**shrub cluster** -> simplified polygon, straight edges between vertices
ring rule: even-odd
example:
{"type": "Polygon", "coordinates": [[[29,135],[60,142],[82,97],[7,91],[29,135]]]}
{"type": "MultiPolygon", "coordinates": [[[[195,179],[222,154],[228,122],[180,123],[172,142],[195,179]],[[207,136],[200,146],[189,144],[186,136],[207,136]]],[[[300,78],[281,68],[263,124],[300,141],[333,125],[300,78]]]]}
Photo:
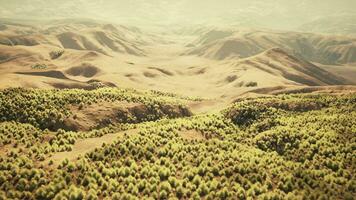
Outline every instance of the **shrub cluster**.
{"type": "Polygon", "coordinates": [[[64,120],[73,115],[68,107],[71,105],[75,105],[82,107],[92,104],[103,102],[116,102],[120,101],[140,103],[147,107],[150,115],[144,116],[138,121],[154,120],[165,117],[169,118],[178,116],[171,115],[170,109],[174,105],[189,115],[188,109],[182,105],[182,100],[167,96],[162,96],[149,92],[142,92],[128,89],[108,88],[102,88],[89,91],[76,89],[68,90],[45,90],[33,89],[13,88],[0,91],[0,121],[14,121],[31,124],[36,127],[43,129],[58,130],[56,129],[64,128],[64,120]]]}
{"type": "MultiPolygon", "coordinates": [[[[163,119],[134,125],[130,124],[113,126],[87,132],[72,132],[61,130],[51,133],[41,130],[30,125],[16,122],[5,122],[0,124],[1,144],[15,143],[25,144],[22,151],[16,146],[6,155],[0,154],[0,199],[272,199],[353,199],[356,194],[355,165],[356,141],[356,94],[339,96],[325,95],[283,95],[275,97],[254,99],[238,102],[220,113],[195,116],[189,118],[163,119]],[[70,147],[79,138],[95,137],[132,128],[138,129],[139,133],[117,138],[113,143],[104,145],[72,161],[65,160],[58,166],[43,166],[40,161],[50,159],[48,154],[59,151],[71,151],[70,147]],[[202,139],[187,139],[183,136],[188,131],[194,131],[202,135],[202,139]],[[22,142],[23,137],[28,141],[22,142]],[[270,121],[268,116],[273,117],[270,121]]],[[[82,100],[75,100],[78,94],[73,94],[73,101],[88,102],[92,93],[77,91],[82,100]]],[[[101,90],[98,95],[114,95],[110,92],[103,94],[101,90]]],[[[51,92],[46,98],[53,98],[51,92]]],[[[59,93],[65,97],[69,93],[59,93]]]]}
{"type": "Polygon", "coordinates": [[[49,54],[51,59],[54,60],[60,57],[64,54],[64,50],[58,50],[54,51],[51,51],[49,54]]]}

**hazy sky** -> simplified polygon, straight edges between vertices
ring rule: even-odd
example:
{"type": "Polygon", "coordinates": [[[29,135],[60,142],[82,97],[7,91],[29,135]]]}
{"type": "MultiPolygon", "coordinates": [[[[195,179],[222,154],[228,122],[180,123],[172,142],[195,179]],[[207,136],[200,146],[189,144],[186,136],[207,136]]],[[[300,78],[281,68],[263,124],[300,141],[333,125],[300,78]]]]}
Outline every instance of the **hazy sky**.
{"type": "Polygon", "coordinates": [[[355,12],[356,8],[356,0],[300,0],[296,1],[286,0],[60,0],[0,0],[0,16],[6,18],[35,18],[40,19],[74,17],[82,17],[106,20],[120,23],[147,24],[172,24],[195,23],[204,23],[215,24],[220,23],[239,24],[249,26],[259,26],[283,28],[288,28],[300,25],[311,20],[321,17],[355,12]]]}

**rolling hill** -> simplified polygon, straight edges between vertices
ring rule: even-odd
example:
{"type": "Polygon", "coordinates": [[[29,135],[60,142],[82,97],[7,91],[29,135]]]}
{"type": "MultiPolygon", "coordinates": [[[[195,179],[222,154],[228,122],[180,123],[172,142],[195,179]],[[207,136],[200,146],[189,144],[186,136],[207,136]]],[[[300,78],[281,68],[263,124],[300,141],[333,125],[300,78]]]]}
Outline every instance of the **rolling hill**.
{"type": "Polygon", "coordinates": [[[334,15],[326,17],[319,17],[319,18],[306,23],[298,27],[299,30],[305,32],[325,33],[330,34],[334,34],[351,35],[355,36],[356,34],[356,15],[352,14],[341,14],[339,15],[334,15]]]}
{"type": "Polygon", "coordinates": [[[351,69],[355,61],[355,38],[344,36],[335,36],[306,33],[243,29],[201,26],[196,27],[192,26],[183,28],[173,27],[170,32],[158,29],[141,30],[135,27],[116,25],[101,22],[82,19],[73,20],[57,20],[39,23],[3,20],[4,29],[0,34],[0,87],[59,88],[75,88],[92,89],[105,86],[156,90],[210,98],[222,97],[229,99],[252,90],[282,86],[287,87],[342,85],[356,84],[352,78],[355,71],[351,69]],[[349,66],[340,66],[340,70],[336,70],[341,63],[349,66]],[[333,64],[334,67],[319,64],[333,64]]]}
{"type": "Polygon", "coordinates": [[[228,58],[245,58],[255,55],[271,48],[279,47],[284,49],[291,53],[292,53],[310,61],[325,64],[348,64],[356,62],[356,37],[344,36],[324,35],[308,33],[261,30],[241,29],[215,29],[217,28],[207,31],[196,40],[189,44],[192,48],[185,54],[190,55],[197,55],[220,60],[228,58]]]}
{"type": "Polygon", "coordinates": [[[23,25],[15,23],[1,22],[4,27],[0,35],[0,44],[8,46],[27,46],[50,45],[58,48],[78,50],[86,50],[109,55],[115,52],[130,54],[140,56],[144,56],[144,51],[139,46],[146,43],[142,37],[143,37],[139,30],[137,28],[121,26],[115,26],[111,24],[105,24],[93,22],[88,22],[85,20],[54,20],[40,26],[28,25],[23,25]]]}
{"type": "MultiPolygon", "coordinates": [[[[203,25],[184,27],[158,26],[139,28],[83,19],[67,19],[50,21],[16,20],[0,20],[0,199],[86,200],[99,199],[222,199],[353,199],[356,195],[355,162],[356,148],[356,79],[355,36],[326,35],[288,31],[242,29],[231,26],[212,27],[203,25]]],[[[71,7],[73,1],[65,0],[57,6],[69,9],[68,13],[84,8],[71,7]]],[[[59,3],[54,0],[49,0],[47,5],[59,3]]],[[[44,15],[51,10],[43,10],[38,15],[44,15]]],[[[95,5],[93,0],[86,4],[95,5]]]]}

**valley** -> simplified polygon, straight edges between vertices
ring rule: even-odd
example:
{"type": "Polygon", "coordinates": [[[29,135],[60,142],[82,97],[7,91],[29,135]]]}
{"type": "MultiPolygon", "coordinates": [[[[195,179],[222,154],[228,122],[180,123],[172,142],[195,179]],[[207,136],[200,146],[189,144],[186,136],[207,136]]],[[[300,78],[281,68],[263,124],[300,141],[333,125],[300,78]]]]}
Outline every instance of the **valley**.
{"type": "Polygon", "coordinates": [[[351,77],[354,73],[353,67],[355,63],[355,39],[349,36],[341,37],[326,36],[315,34],[250,30],[228,29],[209,27],[187,29],[179,28],[163,32],[158,28],[146,32],[134,27],[117,26],[95,22],[90,23],[78,20],[68,24],[65,20],[39,26],[19,25],[8,25],[1,35],[1,65],[2,75],[0,86],[5,88],[10,86],[44,88],[92,88],[93,83],[101,82],[105,85],[132,88],[155,90],[178,93],[182,95],[195,96],[207,98],[215,98],[225,96],[231,98],[247,91],[258,88],[281,86],[291,87],[304,85],[308,86],[351,85],[355,83],[351,77]],[[52,59],[50,54],[57,51],[61,53],[58,58],[52,59]],[[36,64],[43,65],[45,69],[35,68],[36,64]],[[334,70],[330,67],[323,67],[331,65],[341,70],[334,70]]]}
{"type": "MultiPolygon", "coordinates": [[[[205,25],[147,26],[138,27],[111,23],[97,20],[75,18],[51,20],[22,20],[0,19],[0,199],[88,200],[107,199],[121,200],[142,199],[259,199],[267,200],[286,199],[343,199],[352,200],[356,195],[356,120],[356,37],[352,34],[333,34],[315,31],[313,23],[304,25],[301,29],[314,31],[304,32],[222,25],[218,26],[205,25]]],[[[352,27],[344,31],[352,32],[352,27]]]]}

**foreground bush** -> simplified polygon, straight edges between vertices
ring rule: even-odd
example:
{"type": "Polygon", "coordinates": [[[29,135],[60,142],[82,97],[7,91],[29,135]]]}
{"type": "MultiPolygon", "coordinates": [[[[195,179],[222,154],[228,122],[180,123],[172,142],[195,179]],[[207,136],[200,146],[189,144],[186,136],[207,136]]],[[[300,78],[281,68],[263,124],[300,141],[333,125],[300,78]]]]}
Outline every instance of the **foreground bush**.
{"type": "Polygon", "coordinates": [[[67,132],[62,129],[50,134],[31,125],[12,122],[0,123],[0,132],[7,136],[2,138],[2,148],[8,148],[6,137],[18,142],[19,147],[14,147],[5,155],[0,154],[0,197],[4,199],[353,199],[356,194],[355,165],[356,137],[356,95],[333,96],[329,95],[305,95],[283,96],[268,98],[252,99],[237,103],[220,113],[201,115],[188,118],[164,119],[132,125],[126,125],[121,129],[136,128],[140,133],[117,138],[113,143],[104,145],[75,160],[64,160],[59,166],[45,165],[34,155],[42,154],[46,162],[51,157],[43,152],[47,149],[59,149],[74,142],[79,138],[93,137],[114,132],[116,128],[110,127],[88,132],[67,132]],[[30,146],[22,146],[21,137],[28,139],[34,145],[30,146]],[[187,132],[200,135],[196,138],[186,137],[187,132]],[[52,136],[48,141],[48,135],[52,136]]]}

